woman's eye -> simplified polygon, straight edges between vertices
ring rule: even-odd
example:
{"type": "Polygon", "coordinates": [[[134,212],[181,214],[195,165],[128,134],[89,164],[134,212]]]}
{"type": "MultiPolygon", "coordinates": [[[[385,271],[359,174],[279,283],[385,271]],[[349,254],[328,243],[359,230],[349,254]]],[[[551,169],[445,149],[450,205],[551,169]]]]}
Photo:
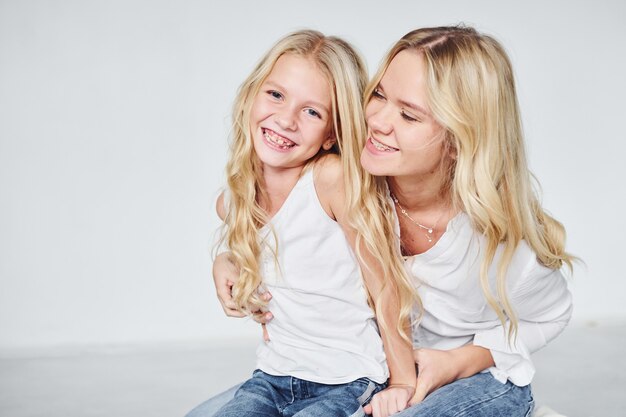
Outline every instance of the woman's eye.
{"type": "Polygon", "coordinates": [[[282,99],[283,95],[279,92],[274,90],[270,90],[266,92],[273,98],[276,99],[282,99]]]}
{"type": "Polygon", "coordinates": [[[385,98],[383,94],[382,94],[378,88],[376,89],[374,89],[372,93],[372,97],[379,99],[383,99],[385,98]]]}
{"type": "Polygon", "coordinates": [[[307,108],[305,111],[307,114],[320,119],[322,118],[321,114],[315,110],[310,108],[307,108]]]}
{"type": "Polygon", "coordinates": [[[402,110],[401,114],[403,118],[404,119],[410,122],[413,122],[420,121],[419,119],[403,111],[402,110]]]}

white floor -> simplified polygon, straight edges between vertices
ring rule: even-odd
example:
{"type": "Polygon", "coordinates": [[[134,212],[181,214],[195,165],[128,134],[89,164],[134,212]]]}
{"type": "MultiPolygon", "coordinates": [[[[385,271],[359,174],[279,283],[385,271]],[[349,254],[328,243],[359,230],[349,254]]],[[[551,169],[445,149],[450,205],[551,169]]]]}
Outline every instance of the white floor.
{"type": "MultiPolygon", "coordinates": [[[[122,417],[181,417],[199,402],[247,377],[253,367],[254,345],[248,342],[227,346],[202,348],[197,346],[159,347],[137,350],[94,350],[71,354],[50,352],[40,357],[17,357],[13,354],[0,359],[0,417],[89,417],[93,416],[122,417]]],[[[552,344],[535,355],[538,371],[533,386],[537,404],[546,405],[568,417],[626,417],[626,324],[617,326],[596,326],[570,327],[552,344]]]]}

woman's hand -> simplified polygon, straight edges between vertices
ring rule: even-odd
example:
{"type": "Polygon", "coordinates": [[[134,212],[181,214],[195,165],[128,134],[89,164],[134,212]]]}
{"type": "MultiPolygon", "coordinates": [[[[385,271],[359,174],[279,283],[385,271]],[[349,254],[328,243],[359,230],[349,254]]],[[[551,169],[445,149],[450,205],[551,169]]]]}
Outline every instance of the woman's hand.
{"type": "MultiPolygon", "coordinates": [[[[233,300],[232,293],[232,288],[239,276],[239,269],[231,260],[230,253],[225,252],[218,255],[214,261],[213,266],[213,277],[218,299],[226,315],[230,317],[244,317],[247,315],[238,309],[236,304],[233,300]]],[[[257,311],[251,317],[263,326],[263,336],[264,340],[269,341],[269,336],[264,325],[273,318],[272,312],[265,312],[257,311]]],[[[267,292],[263,294],[263,298],[268,302],[271,298],[271,294],[267,292]]]]}
{"type": "Polygon", "coordinates": [[[218,299],[226,315],[230,317],[245,317],[245,314],[238,310],[236,305],[232,297],[232,287],[237,280],[239,275],[239,269],[230,259],[230,253],[225,252],[218,255],[214,261],[213,266],[213,277],[218,299]]]}
{"type": "Polygon", "coordinates": [[[370,403],[363,407],[366,414],[370,414],[374,417],[386,417],[403,410],[408,406],[414,391],[414,387],[401,385],[403,386],[390,386],[374,395],[370,403]]]}
{"type": "Polygon", "coordinates": [[[482,347],[471,345],[466,345],[459,348],[448,350],[424,349],[414,349],[414,357],[418,370],[417,382],[416,386],[415,393],[410,401],[410,405],[421,402],[426,396],[435,390],[458,379],[471,376],[488,368],[494,365],[493,359],[491,353],[488,349],[482,347]]]}

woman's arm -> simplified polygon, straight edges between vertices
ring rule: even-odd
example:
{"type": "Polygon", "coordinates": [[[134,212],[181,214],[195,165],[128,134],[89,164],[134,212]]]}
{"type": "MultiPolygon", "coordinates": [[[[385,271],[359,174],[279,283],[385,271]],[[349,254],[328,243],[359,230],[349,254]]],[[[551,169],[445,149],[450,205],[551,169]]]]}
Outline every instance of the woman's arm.
{"type": "Polygon", "coordinates": [[[241,312],[237,309],[232,297],[232,287],[238,276],[238,269],[230,259],[230,252],[223,252],[218,255],[214,261],[212,270],[214,282],[218,299],[226,315],[230,317],[245,317],[245,314],[241,312]]]}
{"type": "MultiPolygon", "coordinates": [[[[230,317],[245,317],[245,314],[237,310],[232,298],[232,287],[238,278],[239,274],[239,268],[233,263],[229,252],[223,252],[218,255],[214,261],[213,266],[213,277],[217,295],[221,305],[226,315],[230,317]]],[[[262,313],[252,315],[254,320],[262,324],[268,323],[274,316],[269,311],[262,313]]],[[[272,298],[269,292],[263,294],[264,299],[268,301],[272,298]]]]}
{"type": "Polygon", "coordinates": [[[554,270],[540,265],[533,253],[531,259],[524,268],[519,268],[511,286],[510,300],[517,315],[518,322],[517,333],[514,339],[508,340],[508,321],[506,327],[499,326],[476,333],[474,340],[475,345],[485,347],[491,351],[495,364],[494,376],[503,383],[507,378],[520,387],[529,384],[534,376],[535,369],[530,359],[531,354],[544,346],[564,329],[572,315],[572,298],[561,270],[554,270]]]}
{"type": "MultiPolygon", "coordinates": [[[[232,288],[239,276],[239,268],[232,259],[230,252],[224,247],[222,252],[217,255],[214,261],[212,270],[214,282],[218,299],[226,315],[230,317],[245,317],[246,315],[237,309],[232,297],[232,288]]],[[[218,197],[216,203],[216,212],[222,221],[226,217],[225,196],[222,192],[218,197]]],[[[273,318],[271,312],[260,313],[254,314],[253,319],[259,323],[264,324],[273,318]]],[[[271,294],[267,291],[263,296],[268,302],[271,298],[271,294]]],[[[267,341],[267,333],[264,327],[264,337],[267,341]]]]}

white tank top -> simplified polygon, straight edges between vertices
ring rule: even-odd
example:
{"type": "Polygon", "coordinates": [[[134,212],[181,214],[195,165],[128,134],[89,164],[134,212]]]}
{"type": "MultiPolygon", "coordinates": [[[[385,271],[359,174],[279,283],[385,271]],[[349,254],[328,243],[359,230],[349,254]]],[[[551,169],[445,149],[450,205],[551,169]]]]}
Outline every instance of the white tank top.
{"type": "Polygon", "coordinates": [[[270,341],[261,343],[257,350],[257,367],[267,373],[274,375],[291,376],[310,381],[328,384],[339,384],[365,377],[382,384],[389,376],[381,339],[377,331],[373,311],[367,304],[366,293],[357,261],[339,224],[331,219],[320,204],[314,185],[312,170],[308,169],[293,188],[283,205],[270,222],[278,241],[278,266],[271,251],[276,247],[273,233],[267,224],[259,232],[264,242],[261,263],[261,271],[265,286],[273,295],[268,307],[274,317],[267,325],[270,341]]]}

